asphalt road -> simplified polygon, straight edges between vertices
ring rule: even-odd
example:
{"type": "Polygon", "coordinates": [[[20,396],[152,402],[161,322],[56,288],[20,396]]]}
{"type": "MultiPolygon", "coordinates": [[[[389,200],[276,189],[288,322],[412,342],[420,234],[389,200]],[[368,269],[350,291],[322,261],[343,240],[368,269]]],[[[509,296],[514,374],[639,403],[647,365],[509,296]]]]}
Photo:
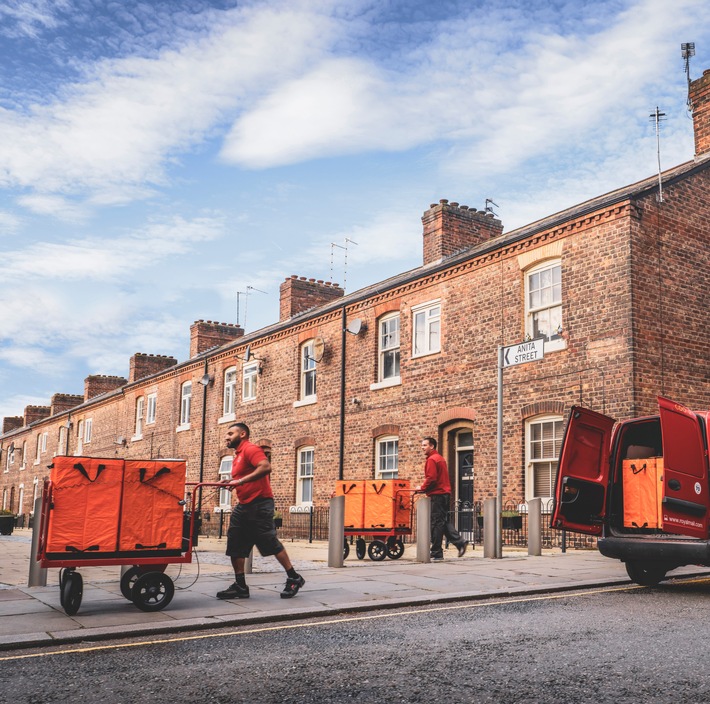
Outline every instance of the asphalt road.
{"type": "Polygon", "coordinates": [[[0,701],[20,704],[68,701],[121,703],[150,702],[260,702],[506,702],[625,703],[710,701],[710,665],[704,652],[710,627],[710,578],[670,581],[655,589],[631,587],[456,604],[369,613],[319,621],[292,622],[221,631],[181,634],[144,641],[90,644],[47,651],[24,651],[0,656],[0,701]]]}

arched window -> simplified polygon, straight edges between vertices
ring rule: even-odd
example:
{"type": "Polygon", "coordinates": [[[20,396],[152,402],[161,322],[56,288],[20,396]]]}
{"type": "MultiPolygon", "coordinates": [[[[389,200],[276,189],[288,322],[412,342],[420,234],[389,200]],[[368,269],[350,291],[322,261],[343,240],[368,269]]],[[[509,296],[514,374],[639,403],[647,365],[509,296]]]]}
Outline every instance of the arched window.
{"type": "Polygon", "coordinates": [[[297,450],[297,489],[296,504],[303,506],[311,506],[313,502],[314,461],[314,447],[313,446],[302,447],[297,450]]]}
{"type": "Polygon", "coordinates": [[[562,416],[548,415],[534,417],[527,420],[525,427],[526,447],[525,496],[527,501],[533,498],[541,498],[545,501],[552,499],[558,462],[564,431],[564,422],[562,416]]]}
{"type": "Polygon", "coordinates": [[[544,337],[546,352],[564,348],[565,342],[562,336],[563,327],[562,314],[562,283],[561,276],[562,268],[560,259],[549,259],[525,271],[526,304],[526,333],[531,338],[544,337]]]}
{"type": "Polygon", "coordinates": [[[192,391],[192,385],[191,381],[187,381],[182,384],[181,389],[180,420],[180,426],[189,426],[190,422],[191,401],[192,391]]]}
{"type": "Polygon", "coordinates": [[[314,346],[315,340],[310,340],[302,345],[300,354],[301,366],[300,396],[302,401],[309,400],[315,400],[316,396],[316,364],[314,346]]]}
{"type": "Polygon", "coordinates": [[[234,419],[236,402],[236,377],[237,371],[235,365],[226,369],[224,373],[223,415],[224,419],[234,419]]]}
{"type": "MultiPolygon", "coordinates": [[[[231,474],[233,459],[232,454],[221,457],[219,469],[219,481],[226,481],[231,480],[232,476],[231,474]]],[[[219,506],[214,510],[219,511],[231,511],[232,507],[232,492],[226,488],[220,489],[219,496],[219,506]]]]}
{"type": "Polygon", "coordinates": [[[142,439],[143,432],[145,397],[141,396],[136,399],[135,426],[134,440],[142,439]]]}
{"type": "Polygon", "coordinates": [[[377,479],[396,479],[398,476],[398,448],[399,438],[396,436],[382,436],[377,439],[375,444],[376,448],[376,455],[375,462],[377,479]]]}

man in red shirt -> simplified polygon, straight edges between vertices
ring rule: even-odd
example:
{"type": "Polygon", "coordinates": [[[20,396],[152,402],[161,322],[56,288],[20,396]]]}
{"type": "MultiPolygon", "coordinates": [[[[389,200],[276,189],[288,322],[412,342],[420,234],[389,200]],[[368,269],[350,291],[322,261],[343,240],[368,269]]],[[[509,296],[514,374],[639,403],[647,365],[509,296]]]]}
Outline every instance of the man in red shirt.
{"type": "Polygon", "coordinates": [[[245,580],[245,562],[255,544],[262,556],[274,555],[287,573],[286,585],[281,592],[281,598],[292,598],[306,582],[295,570],[284,547],[278,539],[274,523],[274,497],[270,483],[271,465],[262,449],[249,441],[250,431],[245,423],[235,423],[228,428],[226,439],[228,447],[236,450],[232,468],[232,479],[223,482],[228,488],[237,490],[238,503],[232,511],[227,537],[226,555],[230,556],[235,575],[235,582],[225,590],[218,592],[217,597],[221,599],[249,598],[249,590],[245,580]]]}
{"type": "Polygon", "coordinates": [[[426,457],[424,481],[416,490],[425,493],[431,500],[431,559],[435,561],[443,560],[442,540],[445,533],[450,543],[457,547],[459,557],[463,556],[467,549],[468,543],[458,532],[448,519],[451,489],[447,465],[444,459],[437,451],[437,441],[431,437],[427,437],[422,440],[422,449],[426,457]]]}

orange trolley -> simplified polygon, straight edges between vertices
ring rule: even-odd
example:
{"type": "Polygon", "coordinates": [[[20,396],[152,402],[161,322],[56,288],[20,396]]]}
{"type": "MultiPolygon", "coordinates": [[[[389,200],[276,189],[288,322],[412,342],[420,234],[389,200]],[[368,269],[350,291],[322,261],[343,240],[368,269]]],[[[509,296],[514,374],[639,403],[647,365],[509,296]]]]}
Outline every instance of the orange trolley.
{"type": "MultiPolygon", "coordinates": [[[[174,597],[174,583],[164,572],[169,563],[191,563],[197,530],[195,511],[190,509],[191,494],[186,489],[186,465],[184,460],[155,459],[145,460],[57,456],[50,467],[50,478],[45,481],[42,495],[37,560],[43,568],[60,567],[60,602],[66,613],[72,616],[78,612],[83,594],[83,579],[76,567],[95,566],[132,565],[121,577],[120,586],[122,594],[140,609],[149,612],[163,610],[174,597]]],[[[198,489],[210,484],[191,484],[198,489]]]]}
{"type": "Polygon", "coordinates": [[[363,560],[366,554],[374,561],[382,561],[387,557],[398,560],[404,552],[403,536],[412,535],[413,494],[409,480],[392,479],[394,480],[341,480],[336,483],[334,496],[345,496],[344,517],[344,558],[348,557],[350,549],[348,538],[355,539],[356,557],[363,560]]]}

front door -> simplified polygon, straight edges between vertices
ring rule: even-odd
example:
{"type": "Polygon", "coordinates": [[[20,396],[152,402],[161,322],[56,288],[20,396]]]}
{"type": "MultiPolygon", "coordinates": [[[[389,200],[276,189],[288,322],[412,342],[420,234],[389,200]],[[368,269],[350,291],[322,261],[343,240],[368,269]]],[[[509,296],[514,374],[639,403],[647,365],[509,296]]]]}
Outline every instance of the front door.
{"type": "Polygon", "coordinates": [[[609,462],[611,435],[615,421],[611,418],[581,407],[572,407],[561,450],[555,489],[555,504],[552,520],[552,527],[561,528],[592,535],[601,535],[603,522],[606,517],[606,501],[610,468],[609,462]]]}
{"type": "Polygon", "coordinates": [[[698,416],[686,407],[664,398],[658,398],[663,448],[663,476],[662,527],[665,532],[692,536],[703,539],[708,539],[708,516],[710,512],[708,488],[708,467],[702,428],[698,416]]]}
{"type": "Polygon", "coordinates": [[[458,530],[466,532],[473,531],[474,523],[474,497],[473,444],[473,434],[471,430],[462,430],[456,434],[456,468],[457,486],[456,503],[458,510],[458,530]]]}

